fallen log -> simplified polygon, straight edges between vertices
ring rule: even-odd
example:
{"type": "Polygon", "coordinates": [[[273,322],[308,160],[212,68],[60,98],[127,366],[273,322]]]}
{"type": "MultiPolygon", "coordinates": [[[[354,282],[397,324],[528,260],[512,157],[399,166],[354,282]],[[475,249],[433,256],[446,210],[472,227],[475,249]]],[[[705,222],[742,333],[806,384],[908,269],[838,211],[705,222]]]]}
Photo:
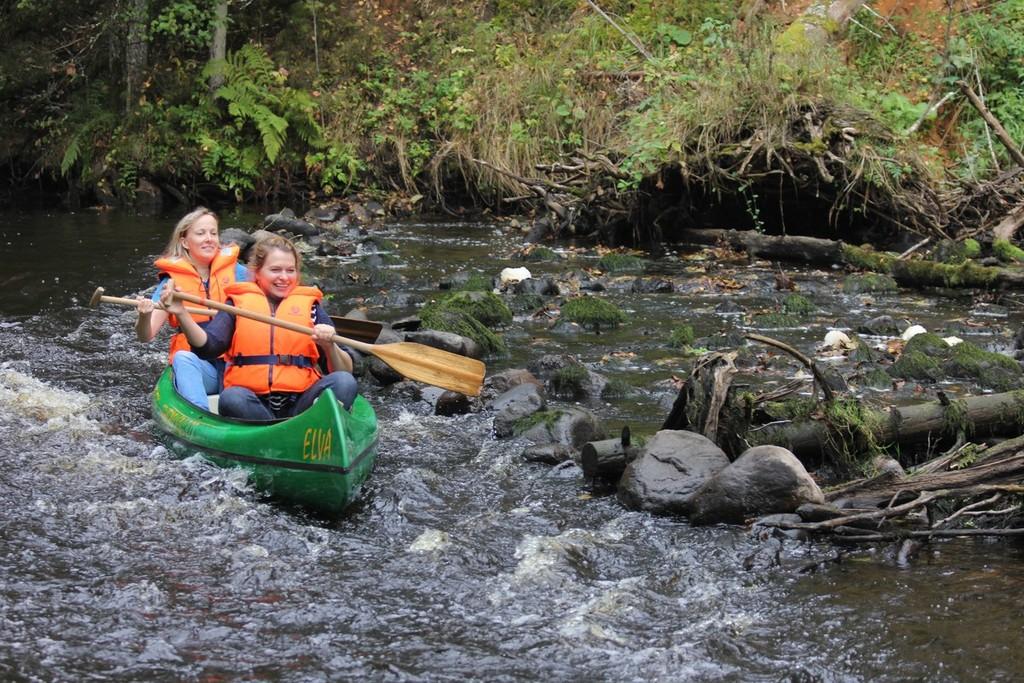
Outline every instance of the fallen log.
{"type": "Polygon", "coordinates": [[[724,244],[733,249],[745,251],[750,257],[823,264],[842,263],[842,242],[820,238],[797,236],[780,236],[766,235],[752,231],[743,231],[719,229],[687,229],[682,234],[683,239],[689,243],[701,246],[714,246],[724,244]]]}
{"type": "Polygon", "coordinates": [[[841,264],[860,269],[889,274],[901,285],[913,287],[925,286],[994,289],[1018,288],[1024,286],[1024,270],[1007,268],[982,266],[970,261],[955,265],[920,259],[903,259],[896,255],[825,239],[812,237],[763,235],[754,231],[743,231],[716,229],[691,229],[682,233],[686,243],[701,246],[725,245],[745,252],[752,257],[802,262],[822,265],[841,264]]]}
{"type": "MultiPolygon", "coordinates": [[[[934,445],[955,438],[957,429],[961,429],[977,438],[996,436],[1016,436],[1024,432],[1024,391],[1013,391],[964,398],[946,405],[939,401],[905,406],[892,406],[886,409],[873,409],[863,405],[862,437],[871,441],[880,448],[895,447],[905,451],[922,444],[934,445]]],[[[804,463],[822,463],[824,454],[835,448],[844,435],[836,433],[836,426],[824,420],[807,419],[798,421],[783,421],[752,428],[739,435],[739,444],[720,445],[728,452],[757,445],[770,444],[786,447],[804,463]]],[[[844,444],[852,447],[857,444],[844,444]]]]}

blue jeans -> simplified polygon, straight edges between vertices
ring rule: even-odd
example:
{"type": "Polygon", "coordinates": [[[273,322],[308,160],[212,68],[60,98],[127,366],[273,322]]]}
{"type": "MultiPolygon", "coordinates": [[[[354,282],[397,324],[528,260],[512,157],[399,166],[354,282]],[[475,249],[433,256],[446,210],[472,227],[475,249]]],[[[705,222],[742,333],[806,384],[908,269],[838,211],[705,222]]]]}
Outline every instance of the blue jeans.
{"type": "Polygon", "coordinates": [[[264,421],[290,417],[308,409],[324,390],[330,389],[346,409],[350,409],[358,391],[358,385],[352,374],[344,371],[336,371],[321,378],[305,391],[298,395],[295,401],[285,406],[282,410],[275,412],[270,408],[268,397],[258,395],[248,388],[234,386],[223,390],[220,396],[219,413],[224,416],[254,421],[264,421]]]}
{"type": "Polygon", "coordinates": [[[186,400],[204,410],[209,411],[208,395],[218,393],[222,385],[223,375],[225,365],[223,361],[219,360],[212,362],[201,359],[194,353],[190,351],[179,351],[174,354],[172,363],[175,390],[186,400]]]}

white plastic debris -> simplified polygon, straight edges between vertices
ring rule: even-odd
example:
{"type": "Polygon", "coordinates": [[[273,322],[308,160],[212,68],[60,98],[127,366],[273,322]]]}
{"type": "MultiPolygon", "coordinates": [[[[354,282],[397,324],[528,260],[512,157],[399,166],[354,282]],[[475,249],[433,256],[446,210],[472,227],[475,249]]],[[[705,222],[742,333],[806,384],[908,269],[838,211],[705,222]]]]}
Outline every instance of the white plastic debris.
{"type": "Polygon", "coordinates": [[[944,337],[943,339],[950,347],[955,346],[963,342],[961,338],[954,336],[944,337]]]}
{"type": "Polygon", "coordinates": [[[919,325],[912,325],[905,330],[901,335],[901,337],[904,341],[908,341],[918,334],[926,333],[927,331],[923,326],[919,325]]]}
{"type": "Polygon", "coordinates": [[[513,284],[531,278],[532,276],[529,270],[525,267],[521,267],[517,268],[504,268],[500,273],[500,282],[502,286],[513,284]]]}
{"type": "Polygon", "coordinates": [[[853,349],[855,345],[846,333],[838,330],[831,330],[825,335],[824,342],[824,347],[835,350],[846,350],[853,349]]]}

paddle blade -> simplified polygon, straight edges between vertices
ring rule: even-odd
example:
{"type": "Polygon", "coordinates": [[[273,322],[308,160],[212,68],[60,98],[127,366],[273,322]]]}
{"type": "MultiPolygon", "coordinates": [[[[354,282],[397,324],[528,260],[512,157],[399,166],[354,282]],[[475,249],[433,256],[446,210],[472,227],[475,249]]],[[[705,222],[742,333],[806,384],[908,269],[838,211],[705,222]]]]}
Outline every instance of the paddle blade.
{"type": "Polygon", "coordinates": [[[375,343],[383,327],[381,323],[372,321],[340,316],[330,316],[338,335],[366,343],[372,344],[375,343]]]}
{"type": "Polygon", "coordinates": [[[377,357],[394,370],[406,378],[471,396],[479,395],[486,369],[484,362],[411,341],[371,346],[367,351],[377,357]]]}

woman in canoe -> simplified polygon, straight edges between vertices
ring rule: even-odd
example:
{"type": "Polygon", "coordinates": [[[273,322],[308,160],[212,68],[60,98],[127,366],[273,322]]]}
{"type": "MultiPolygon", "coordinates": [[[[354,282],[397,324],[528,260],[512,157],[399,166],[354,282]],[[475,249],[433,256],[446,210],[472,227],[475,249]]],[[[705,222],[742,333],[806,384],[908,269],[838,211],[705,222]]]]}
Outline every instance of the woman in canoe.
{"type": "Polygon", "coordinates": [[[204,328],[197,324],[168,288],[162,293],[161,301],[167,311],[178,317],[182,330],[200,358],[216,358],[224,353],[227,363],[219,406],[220,415],[250,420],[268,420],[291,417],[307,409],[323,391],[330,389],[347,410],[357,395],[357,384],[352,374],[352,358],[332,341],[336,331],[321,303],[323,295],[318,288],[299,285],[301,259],[294,245],[284,237],[272,236],[259,241],[253,246],[249,260],[250,282],[237,283],[227,288],[228,303],[240,308],[310,327],[308,335],[223,312],[218,313],[204,328]],[[325,356],[329,374],[321,376],[318,360],[325,356]]]}
{"type": "MultiPolygon", "coordinates": [[[[199,207],[180,219],[174,229],[162,256],[155,261],[160,280],[151,299],[137,298],[138,315],[135,326],[137,338],[144,343],[152,341],[166,322],[176,329],[180,327],[178,317],[155,306],[170,280],[178,290],[220,302],[226,301],[226,288],[236,282],[247,280],[247,269],[237,261],[239,251],[237,245],[221,246],[218,219],[213,212],[203,207],[199,207]]],[[[207,395],[219,393],[225,365],[221,359],[203,360],[193,353],[184,334],[180,330],[172,336],[168,362],[173,367],[175,388],[182,397],[204,410],[209,410],[207,395]]],[[[204,325],[211,318],[197,315],[193,320],[204,325]]]]}

